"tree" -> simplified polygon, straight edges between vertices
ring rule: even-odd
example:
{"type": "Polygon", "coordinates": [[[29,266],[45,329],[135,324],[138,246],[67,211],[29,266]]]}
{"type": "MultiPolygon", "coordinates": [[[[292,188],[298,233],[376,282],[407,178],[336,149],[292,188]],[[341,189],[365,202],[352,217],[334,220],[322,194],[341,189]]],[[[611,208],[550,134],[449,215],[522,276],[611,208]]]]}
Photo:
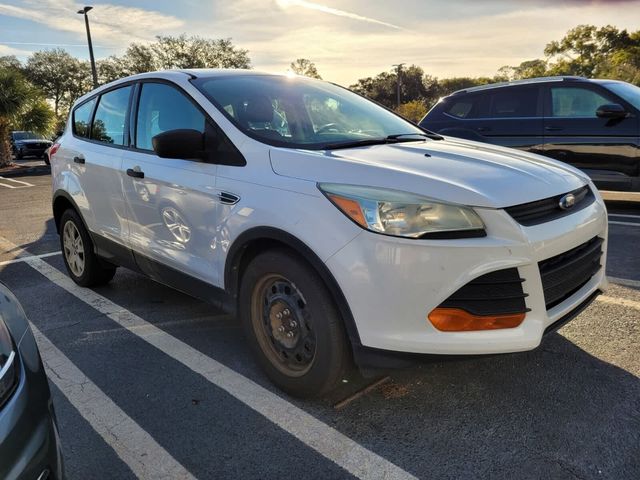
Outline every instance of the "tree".
{"type": "Polygon", "coordinates": [[[303,58],[299,58],[290,64],[290,68],[295,74],[306,76],[311,78],[322,79],[322,78],[318,72],[315,63],[307,59],[303,58]]]}
{"type": "Polygon", "coordinates": [[[516,80],[546,76],[548,71],[548,65],[546,60],[538,59],[533,60],[525,61],[520,64],[520,65],[512,67],[513,66],[504,66],[499,71],[499,75],[505,77],[505,80],[516,80]]]}
{"type": "MultiPolygon", "coordinates": [[[[349,88],[355,92],[365,96],[382,104],[390,108],[395,108],[397,105],[397,73],[395,72],[383,72],[374,77],[368,77],[360,80],[349,88]]],[[[401,74],[401,103],[405,103],[414,100],[423,100],[432,97],[435,91],[435,78],[425,75],[421,67],[415,65],[411,65],[403,70],[401,74]]]]}
{"type": "Polygon", "coordinates": [[[8,165],[11,160],[11,151],[8,139],[10,129],[27,129],[47,134],[53,122],[54,114],[39,90],[29,83],[19,71],[11,68],[0,68],[0,167],[8,165]]]}
{"type": "Polygon", "coordinates": [[[417,123],[422,119],[427,112],[427,108],[424,103],[420,100],[412,100],[412,101],[405,103],[401,105],[396,110],[397,113],[412,122],[417,123]]]}
{"type": "Polygon", "coordinates": [[[158,36],[156,42],[148,45],[133,43],[128,47],[124,55],[120,56],[112,56],[98,63],[98,68],[100,80],[105,83],[130,75],[158,70],[173,69],[204,68],[250,68],[250,60],[247,50],[237,48],[229,39],[206,39],[195,36],[180,35],[176,37],[170,36],[158,36]]]}
{"type": "Polygon", "coordinates": [[[61,48],[36,52],[28,59],[24,69],[25,75],[30,82],[41,89],[47,97],[52,101],[56,117],[60,116],[65,113],[77,97],[91,90],[92,86],[89,68],[88,64],[77,59],[61,48]]]}
{"type": "Polygon", "coordinates": [[[22,68],[21,63],[16,56],[12,55],[6,56],[0,56],[0,68],[8,68],[20,71],[22,68]]]}

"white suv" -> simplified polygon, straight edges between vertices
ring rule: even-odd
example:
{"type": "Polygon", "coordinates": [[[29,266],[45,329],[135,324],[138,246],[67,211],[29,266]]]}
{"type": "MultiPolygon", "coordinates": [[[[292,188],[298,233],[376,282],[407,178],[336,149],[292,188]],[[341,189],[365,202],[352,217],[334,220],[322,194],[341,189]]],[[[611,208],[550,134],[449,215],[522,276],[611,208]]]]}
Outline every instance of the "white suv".
{"type": "Polygon", "coordinates": [[[63,135],[52,149],[53,209],[69,274],[78,285],[91,286],[111,281],[117,265],[133,269],[167,285],[238,312],[254,352],[270,378],[282,389],[299,396],[321,395],[335,386],[353,359],[360,367],[392,365],[400,353],[437,354],[487,354],[530,350],[538,346],[543,336],[577,314],[605,287],[606,208],[588,176],[565,164],[519,151],[435,135],[421,129],[380,106],[338,86],[312,79],[228,70],[186,70],[142,74],[106,85],[77,100],[63,135]]]}

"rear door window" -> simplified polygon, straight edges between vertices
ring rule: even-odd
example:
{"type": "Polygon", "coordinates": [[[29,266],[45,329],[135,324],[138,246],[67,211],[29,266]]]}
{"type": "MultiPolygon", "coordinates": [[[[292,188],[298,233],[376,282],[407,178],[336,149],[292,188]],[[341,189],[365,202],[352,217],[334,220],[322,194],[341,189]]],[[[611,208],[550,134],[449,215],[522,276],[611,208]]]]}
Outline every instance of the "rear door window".
{"type": "Polygon", "coordinates": [[[72,127],[74,135],[85,138],[89,138],[90,130],[91,116],[96,100],[92,99],[76,108],[73,113],[73,122],[72,127]]]}
{"type": "Polygon", "coordinates": [[[130,94],[132,89],[130,85],[106,93],[101,96],[97,107],[92,126],[91,133],[91,138],[98,141],[114,145],[122,146],[126,145],[127,140],[126,129],[126,121],[130,94]]]}
{"type": "Polygon", "coordinates": [[[494,118],[534,117],[538,116],[538,107],[539,87],[508,87],[506,88],[498,88],[491,92],[489,98],[488,118],[494,118]]]}

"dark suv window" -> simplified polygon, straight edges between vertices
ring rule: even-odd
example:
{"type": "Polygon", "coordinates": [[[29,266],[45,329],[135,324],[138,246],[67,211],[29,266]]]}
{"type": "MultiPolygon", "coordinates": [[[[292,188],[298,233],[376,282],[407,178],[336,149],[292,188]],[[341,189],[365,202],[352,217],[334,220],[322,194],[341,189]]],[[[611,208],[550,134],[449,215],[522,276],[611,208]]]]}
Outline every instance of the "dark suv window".
{"type": "Polygon", "coordinates": [[[95,99],[91,99],[74,110],[73,117],[73,133],[77,136],[88,138],[90,129],[91,116],[95,103],[95,99]]]}
{"type": "Polygon", "coordinates": [[[551,89],[552,111],[552,117],[563,117],[567,118],[576,117],[591,117],[595,118],[598,107],[610,103],[615,103],[596,92],[590,89],[577,87],[555,87],[551,89]]]}
{"type": "Polygon", "coordinates": [[[445,113],[457,118],[467,119],[478,118],[480,114],[479,110],[480,96],[476,95],[461,95],[459,98],[453,97],[447,100],[448,104],[445,108],[445,113]]]}
{"type": "Polygon", "coordinates": [[[142,87],[138,110],[136,130],[136,147],[145,150],[152,150],[152,138],[162,132],[178,129],[193,129],[204,133],[205,121],[205,116],[189,99],[175,88],[165,84],[155,83],[144,83],[142,87]]]}
{"type": "Polygon", "coordinates": [[[518,87],[508,87],[506,88],[500,88],[493,90],[489,96],[489,105],[488,112],[486,116],[490,118],[532,117],[537,116],[537,110],[539,90],[537,87],[520,88],[518,87]]]}
{"type": "Polygon", "coordinates": [[[101,96],[95,114],[91,131],[91,138],[96,140],[114,145],[124,146],[126,141],[125,128],[129,99],[132,87],[127,86],[106,93],[101,96]]]}

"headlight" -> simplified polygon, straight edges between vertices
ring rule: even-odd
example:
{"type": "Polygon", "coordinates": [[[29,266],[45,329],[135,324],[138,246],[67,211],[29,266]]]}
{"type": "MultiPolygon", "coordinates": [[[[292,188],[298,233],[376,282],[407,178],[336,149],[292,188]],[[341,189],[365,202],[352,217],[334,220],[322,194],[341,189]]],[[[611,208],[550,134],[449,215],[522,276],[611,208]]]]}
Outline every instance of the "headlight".
{"type": "Polygon", "coordinates": [[[414,238],[465,238],[486,236],[483,222],[475,211],[468,207],[440,202],[416,195],[399,191],[370,187],[335,184],[319,184],[318,187],[333,204],[352,220],[362,227],[374,232],[394,236],[414,238]]]}
{"type": "Polygon", "coordinates": [[[17,383],[17,362],[16,353],[13,347],[13,342],[9,333],[2,319],[0,317],[0,408],[4,403],[13,391],[17,383]]]}

